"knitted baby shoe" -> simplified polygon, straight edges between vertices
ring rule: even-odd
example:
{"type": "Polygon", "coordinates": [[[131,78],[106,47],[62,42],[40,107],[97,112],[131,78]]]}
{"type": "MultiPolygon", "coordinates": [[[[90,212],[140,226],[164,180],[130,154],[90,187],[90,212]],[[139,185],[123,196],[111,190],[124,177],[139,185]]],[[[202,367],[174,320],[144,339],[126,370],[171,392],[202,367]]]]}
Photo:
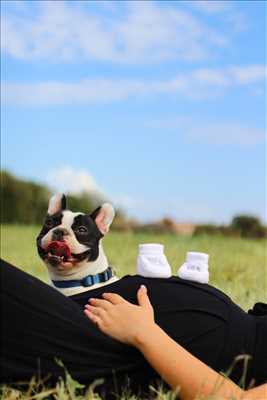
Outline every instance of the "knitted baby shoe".
{"type": "Polygon", "coordinates": [[[177,273],[180,278],[201,283],[209,283],[209,278],[208,263],[209,255],[205,253],[195,252],[187,252],[186,261],[178,270],[177,273]]]}
{"type": "Polygon", "coordinates": [[[140,244],[139,247],[139,253],[137,259],[137,274],[144,277],[161,278],[168,278],[172,275],[170,266],[164,253],[164,246],[160,244],[140,244]]]}

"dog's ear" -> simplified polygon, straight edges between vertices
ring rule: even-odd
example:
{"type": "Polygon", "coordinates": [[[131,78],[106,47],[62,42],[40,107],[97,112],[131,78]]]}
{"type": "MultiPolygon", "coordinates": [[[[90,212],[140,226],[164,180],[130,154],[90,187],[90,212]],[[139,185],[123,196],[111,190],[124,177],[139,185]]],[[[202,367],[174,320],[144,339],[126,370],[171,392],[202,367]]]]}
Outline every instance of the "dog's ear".
{"type": "Polygon", "coordinates": [[[64,194],[58,193],[51,197],[48,208],[48,215],[52,215],[56,213],[66,209],[66,197],[64,194]]]}
{"type": "Polygon", "coordinates": [[[112,205],[108,203],[104,203],[101,207],[99,207],[91,213],[90,217],[94,220],[100,232],[104,235],[108,232],[110,226],[113,220],[115,215],[115,211],[112,205]]]}

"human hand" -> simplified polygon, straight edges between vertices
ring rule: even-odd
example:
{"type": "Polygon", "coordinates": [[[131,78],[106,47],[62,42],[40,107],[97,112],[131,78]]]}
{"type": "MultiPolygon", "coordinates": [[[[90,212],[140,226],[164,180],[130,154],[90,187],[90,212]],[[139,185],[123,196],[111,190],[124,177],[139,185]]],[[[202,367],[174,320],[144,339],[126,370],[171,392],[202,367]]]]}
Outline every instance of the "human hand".
{"type": "Polygon", "coordinates": [[[146,287],[142,285],[137,292],[137,299],[139,305],[135,305],[127,301],[119,295],[114,293],[103,293],[103,299],[89,299],[90,304],[86,304],[84,311],[87,317],[96,324],[103,333],[107,334],[121,342],[137,346],[139,341],[145,335],[149,335],[151,328],[155,325],[154,318],[154,311],[148,296],[146,287]]]}

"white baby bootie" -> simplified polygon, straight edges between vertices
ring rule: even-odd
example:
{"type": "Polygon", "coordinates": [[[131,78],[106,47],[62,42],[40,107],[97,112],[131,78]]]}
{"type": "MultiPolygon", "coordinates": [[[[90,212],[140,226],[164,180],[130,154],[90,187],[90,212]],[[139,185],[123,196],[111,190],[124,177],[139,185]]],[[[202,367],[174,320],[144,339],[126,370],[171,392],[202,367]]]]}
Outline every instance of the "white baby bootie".
{"type": "Polygon", "coordinates": [[[178,270],[178,277],[183,279],[197,282],[202,283],[209,283],[209,276],[208,263],[209,255],[205,253],[193,252],[187,252],[186,261],[178,270]]]}
{"type": "Polygon", "coordinates": [[[139,253],[137,259],[137,274],[144,277],[161,278],[168,278],[172,275],[170,266],[164,253],[164,246],[160,244],[140,244],[139,247],[139,253]]]}

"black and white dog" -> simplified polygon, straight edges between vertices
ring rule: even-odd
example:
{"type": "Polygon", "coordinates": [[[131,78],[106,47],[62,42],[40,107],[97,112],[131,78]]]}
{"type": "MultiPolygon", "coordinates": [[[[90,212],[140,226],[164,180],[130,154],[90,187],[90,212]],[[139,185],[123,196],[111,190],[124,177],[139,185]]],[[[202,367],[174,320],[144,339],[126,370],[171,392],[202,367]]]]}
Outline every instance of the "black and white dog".
{"type": "Polygon", "coordinates": [[[37,238],[37,243],[38,253],[47,266],[51,281],[51,285],[66,295],[70,296],[114,282],[118,279],[113,273],[112,269],[109,265],[101,243],[103,237],[107,233],[115,215],[114,209],[112,205],[108,203],[104,203],[89,215],[84,214],[80,212],[75,213],[66,209],[66,198],[64,194],[56,194],[50,199],[49,203],[47,216],[43,227],[37,238]]]}

